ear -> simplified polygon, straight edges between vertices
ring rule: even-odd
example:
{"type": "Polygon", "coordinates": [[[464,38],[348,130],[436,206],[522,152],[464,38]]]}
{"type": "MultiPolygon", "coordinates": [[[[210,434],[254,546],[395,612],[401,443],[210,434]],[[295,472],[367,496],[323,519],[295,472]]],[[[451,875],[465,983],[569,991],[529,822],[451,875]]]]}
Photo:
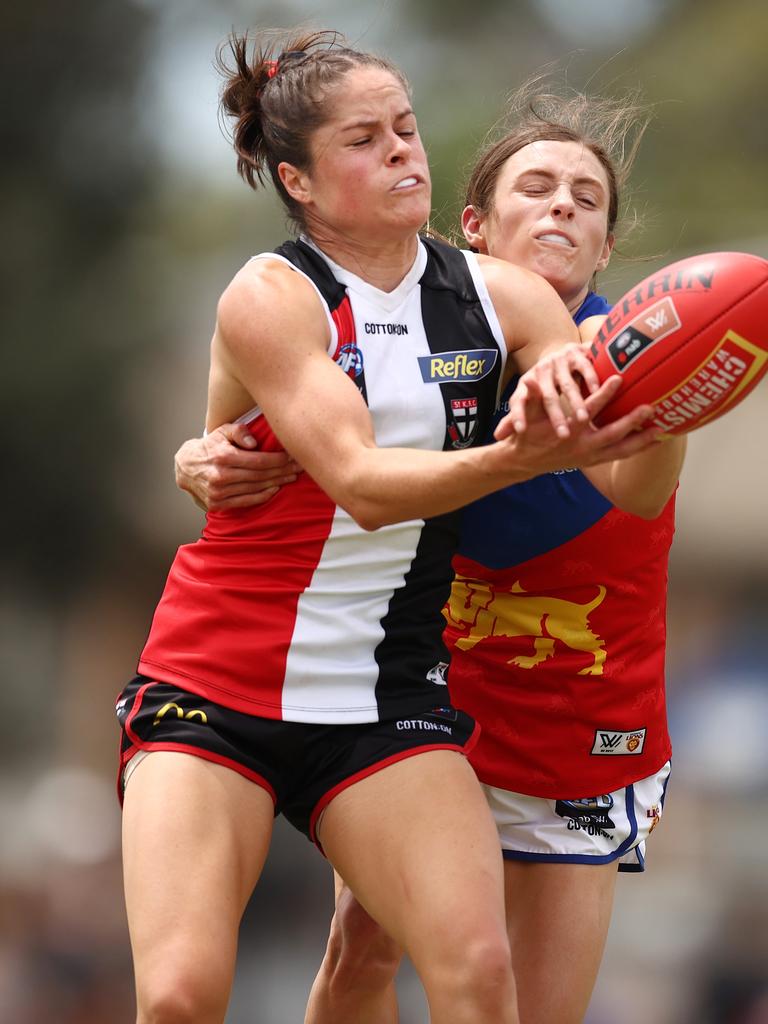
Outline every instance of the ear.
{"type": "Polygon", "coordinates": [[[309,175],[305,172],[286,162],[281,162],[277,169],[281,183],[290,197],[297,202],[303,205],[308,204],[311,198],[311,191],[309,175]]]}
{"type": "Polygon", "coordinates": [[[609,233],[606,238],[602,252],[596,263],[595,273],[598,273],[604,270],[608,265],[615,243],[615,234],[609,233]]]}
{"type": "Polygon", "coordinates": [[[463,233],[470,247],[481,253],[487,254],[487,246],[485,238],[484,223],[484,218],[480,216],[473,206],[469,205],[463,210],[461,218],[461,225],[463,233]]]}

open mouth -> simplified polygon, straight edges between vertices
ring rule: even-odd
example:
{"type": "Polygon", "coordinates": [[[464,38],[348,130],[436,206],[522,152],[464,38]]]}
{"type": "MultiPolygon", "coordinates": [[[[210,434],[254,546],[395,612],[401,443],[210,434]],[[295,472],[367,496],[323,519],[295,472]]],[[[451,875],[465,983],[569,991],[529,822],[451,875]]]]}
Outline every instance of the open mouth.
{"type": "Polygon", "coordinates": [[[554,232],[548,232],[538,236],[536,240],[551,243],[567,248],[574,248],[574,243],[568,238],[562,234],[554,232]]]}
{"type": "Polygon", "coordinates": [[[410,176],[403,179],[395,186],[394,186],[393,190],[400,190],[415,186],[419,184],[419,179],[414,176],[410,176]]]}

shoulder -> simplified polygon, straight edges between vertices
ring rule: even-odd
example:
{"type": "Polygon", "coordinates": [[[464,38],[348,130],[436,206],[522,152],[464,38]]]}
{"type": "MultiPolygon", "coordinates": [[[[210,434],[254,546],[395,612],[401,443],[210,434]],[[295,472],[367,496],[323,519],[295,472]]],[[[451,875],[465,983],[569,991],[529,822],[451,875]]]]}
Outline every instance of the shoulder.
{"type": "Polygon", "coordinates": [[[477,258],[479,268],[486,282],[490,296],[497,308],[512,305],[518,306],[522,301],[527,305],[533,302],[563,306],[562,302],[552,286],[538,274],[506,261],[478,253],[477,258]]]}
{"type": "Polygon", "coordinates": [[[521,348],[533,340],[539,348],[546,341],[564,343],[578,340],[578,334],[572,319],[558,293],[544,278],[533,272],[501,260],[478,254],[478,265],[485,279],[490,297],[497,314],[510,351],[521,348]]]}
{"type": "Polygon", "coordinates": [[[606,315],[591,315],[577,322],[579,334],[582,341],[588,343],[594,340],[595,337],[605,321],[606,315]]]}
{"type": "Polygon", "coordinates": [[[217,308],[217,333],[221,339],[236,344],[239,339],[252,338],[256,332],[265,336],[276,331],[284,336],[286,331],[312,332],[313,324],[327,338],[327,322],[320,298],[308,279],[279,259],[254,259],[245,264],[235,276],[220,297],[217,308]]]}

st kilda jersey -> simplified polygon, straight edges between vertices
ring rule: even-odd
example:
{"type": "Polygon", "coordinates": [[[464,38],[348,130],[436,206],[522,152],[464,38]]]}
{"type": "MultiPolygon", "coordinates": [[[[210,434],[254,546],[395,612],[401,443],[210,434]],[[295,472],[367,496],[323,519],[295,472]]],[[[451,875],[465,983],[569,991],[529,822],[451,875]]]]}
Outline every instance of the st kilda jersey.
{"type": "MultiPolygon", "coordinates": [[[[319,723],[357,723],[424,711],[446,702],[447,654],[440,611],[449,594],[460,512],[365,531],[304,472],[265,504],[251,509],[209,513],[201,539],[178,550],[139,662],[139,672],[244,712],[267,718],[319,723]]],[[[357,385],[369,408],[378,446],[450,451],[478,444],[489,431],[508,350],[475,256],[424,238],[412,268],[394,291],[384,293],[328,259],[307,241],[287,242],[273,253],[256,257],[282,260],[313,283],[327,312],[331,338],[328,355],[357,385]]],[[[263,451],[281,448],[264,417],[256,410],[244,417],[263,451]]]]}
{"type": "MultiPolygon", "coordinates": [[[[460,546],[454,561],[456,577],[445,613],[447,621],[445,638],[452,655],[448,682],[452,701],[479,721],[483,730],[470,758],[482,782],[515,792],[553,799],[575,799],[603,795],[654,773],[669,759],[671,751],[666,715],[664,670],[668,557],[674,531],[674,497],[657,519],[648,521],[615,508],[578,470],[563,470],[517,484],[473,502],[463,513],[460,546]]],[[[609,311],[606,301],[591,293],[575,317],[576,322],[609,311]]],[[[506,387],[497,418],[504,414],[515,380],[506,387]]]]}

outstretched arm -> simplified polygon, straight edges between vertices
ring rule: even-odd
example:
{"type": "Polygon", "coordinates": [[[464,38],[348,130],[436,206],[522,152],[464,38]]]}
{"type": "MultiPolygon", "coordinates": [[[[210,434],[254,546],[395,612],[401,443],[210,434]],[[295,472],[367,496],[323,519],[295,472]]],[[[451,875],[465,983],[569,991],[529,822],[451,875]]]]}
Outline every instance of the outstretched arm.
{"type": "MultiPolygon", "coordinates": [[[[308,283],[283,265],[265,262],[262,266],[247,265],[222,298],[213,344],[208,429],[239,414],[253,400],[258,402],[278,439],[317,483],[365,529],[374,529],[384,524],[442,514],[499,488],[566,465],[586,465],[638,451],[649,444],[651,432],[633,433],[651,410],[636,410],[623,420],[596,431],[583,422],[565,439],[558,438],[545,416],[538,415],[525,437],[512,436],[505,443],[472,450],[441,452],[404,448],[377,448],[369,412],[353,382],[327,357],[328,330],[317,296],[308,283]]],[[[595,415],[613,392],[609,383],[588,400],[588,415],[595,415]]]]}
{"type": "MultiPolygon", "coordinates": [[[[624,460],[615,461],[586,469],[585,473],[593,484],[617,507],[647,519],[655,518],[660,514],[677,486],[685,455],[687,439],[683,436],[662,435],[658,443],[644,451],[624,460]]],[[[580,335],[585,343],[592,340],[604,321],[604,317],[591,317],[579,326],[580,335]]]]}

